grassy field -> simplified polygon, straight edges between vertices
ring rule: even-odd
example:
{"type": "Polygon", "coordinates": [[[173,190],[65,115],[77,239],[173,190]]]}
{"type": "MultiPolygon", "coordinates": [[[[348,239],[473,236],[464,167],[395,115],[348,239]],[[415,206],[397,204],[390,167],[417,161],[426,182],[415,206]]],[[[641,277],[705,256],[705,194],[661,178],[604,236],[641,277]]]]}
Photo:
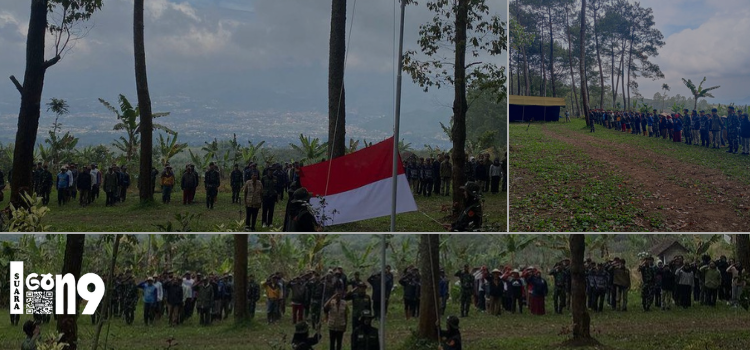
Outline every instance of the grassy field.
{"type": "MultiPolygon", "coordinates": [[[[137,193],[132,188],[127,201],[112,207],[106,207],[104,193],[92,204],[84,208],[73,202],[61,206],[57,206],[55,190],[51,195],[50,211],[44,219],[44,225],[50,225],[50,230],[60,232],[111,232],[115,231],[136,232],[148,232],[159,231],[156,225],[165,225],[171,221],[174,227],[180,229],[182,225],[175,219],[175,215],[195,214],[195,219],[190,222],[189,229],[195,232],[210,232],[242,229],[237,221],[244,220],[245,207],[238,204],[231,204],[231,190],[223,189],[219,194],[215,209],[209,211],[205,206],[205,192],[199,189],[193,205],[182,205],[182,192],[173,193],[171,204],[161,204],[161,192],[154,195],[156,202],[145,206],[138,203],[137,193]]],[[[447,208],[450,208],[450,197],[438,196],[424,197],[415,195],[419,211],[397,215],[397,230],[403,232],[444,232],[440,223],[450,224],[447,208]]],[[[484,207],[485,221],[489,230],[496,231],[506,231],[507,219],[507,200],[506,191],[496,195],[486,194],[484,207]]],[[[383,217],[354,223],[329,227],[327,231],[335,232],[390,231],[390,217],[383,217]]],[[[282,227],[286,200],[276,204],[274,215],[274,227],[282,227]]],[[[261,228],[259,217],[256,229],[260,232],[272,230],[261,228]]]]}
{"type": "MultiPolygon", "coordinates": [[[[750,314],[742,309],[731,309],[724,304],[715,309],[697,305],[687,310],[653,311],[646,313],[638,308],[639,297],[637,293],[630,292],[631,307],[628,312],[615,312],[608,309],[602,313],[592,314],[592,334],[604,346],[590,349],[654,349],[737,350],[750,348],[750,314]]],[[[154,326],[143,326],[141,309],[137,309],[135,324],[127,326],[122,319],[114,319],[110,326],[107,349],[120,350],[140,350],[167,349],[167,339],[174,338],[177,345],[171,349],[237,350],[242,349],[290,349],[288,343],[294,330],[288,312],[281,322],[270,326],[264,323],[265,315],[259,312],[254,321],[236,326],[230,318],[207,327],[198,326],[195,316],[179,327],[168,327],[162,319],[154,326]]],[[[479,313],[474,308],[468,318],[461,318],[461,328],[465,350],[478,350],[555,349],[570,336],[571,317],[567,312],[562,315],[533,316],[525,310],[523,314],[504,314],[498,317],[479,313]]],[[[417,325],[416,319],[405,321],[399,303],[393,303],[391,307],[386,331],[387,349],[424,350],[435,348],[414,346],[411,336],[417,325]]],[[[10,326],[6,319],[0,325],[0,350],[19,350],[23,335],[20,327],[10,326]]],[[[90,349],[94,330],[87,315],[79,319],[80,349],[90,349]]],[[[323,339],[316,349],[328,349],[328,334],[325,325],[322,330],[323,339]]],[[[449,303],[448,314],[458,314],[458,305],[449,303]]],[[[344,334],[344,348],[349,349],[350,330],[344,334]]],[[[43,326],[43,332],[47,332],[55,326],[51,324],[43,326]]],[[[552,309],[551,300],[547,300],[547,310],[552,309]]],[[[7,314],[7,310],[0,310],[1,314],[7,314]]]]}
{"type": "Polygon", "coordinates": [[[724,153],[724,149],[714,150],[613,131],[597,126],[596,133],[590,133],[583,120],[578,119],[570,123],[552,123],[514,124],[510,126],[511,175],[510,180],[510,231],[629,231],[696,231],[735,232],[750,230],[750,158],[724,153]]]}

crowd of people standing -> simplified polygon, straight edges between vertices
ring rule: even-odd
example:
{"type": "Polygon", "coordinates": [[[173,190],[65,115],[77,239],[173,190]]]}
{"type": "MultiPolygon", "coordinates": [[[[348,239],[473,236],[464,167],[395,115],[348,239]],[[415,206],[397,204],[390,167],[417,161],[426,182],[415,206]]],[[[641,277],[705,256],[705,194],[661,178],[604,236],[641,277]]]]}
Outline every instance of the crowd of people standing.
{"type": "Polygon", "coordinates": [[[621,111],[616,111],[596,109],[590,112],[590,130],[594,133],[596,124],[616,131],[668,140],[675,142],[683,142],[688,145],[700,146],[708,148],[719,149],[726,146],[726,153],[738,154],[742,150],[740,154],[745,156],[750,155],[750,120],[747,113],[735,113],[735,106],[727,106],[728,116],[719,116],[716,108],[712,109],[709,115],[703,110],[699,111],[684,109],[682,114],[676,113],[666,113],[658,114],[656,109],[649,113],[621,111]]]}

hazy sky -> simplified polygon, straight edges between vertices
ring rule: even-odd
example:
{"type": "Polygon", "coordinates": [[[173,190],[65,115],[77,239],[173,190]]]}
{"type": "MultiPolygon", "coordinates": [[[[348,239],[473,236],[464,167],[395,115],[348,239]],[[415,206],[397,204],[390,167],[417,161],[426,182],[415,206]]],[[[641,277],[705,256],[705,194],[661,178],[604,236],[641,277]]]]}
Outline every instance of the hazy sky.
{"type": "Polygon", "coordinates": [[[707,80],[703,87],[722,85],[719,89],[713,91],[715,99],[708,99],[709,103],[729,103],[746,104],[750,103],[750,91],[748,87],[750,79],[750,45],[748,45],[748,36],[750,32],[750,3],[746,0],[640,0],[641,6],[653,8],[656,24],[665,36],[666,45],[660,49],[660,55],[652,60],[664,71],[666,79],[651,81],[647,79],[639,79],[640,93],[648,98],[659,92],[663,83],[667,83],[671,88],[670,97],[678,93],[684,96],[690,95],[690,90],[682,83],[681,78],[691,79],[696,85],[706,76],[707,80]]]}
{"type": "MultiPolygon", "coordinates": [[[[276,106],[277,110],[326,110],[329,30],[331,0],[146,0],[146,48],[149,79],[152,96],[186,95],[192,98],[216,99],[249,108],[269,94],[288,97],[288,104],[276,106]]],[[[121,92],[135,100],[132,31],[132,0],[105,0],[102,10],[94,15],[89,23],[91,30],[60,63],[48,70],[43,101],[50,98],[101,97],[113,102],[121,92]]],[[[347,109],[356,109],[360,104],[391,111],[393,98],[395,0],[363,0],[356,2],[348,1],[347,38],[351,37],[346,75],[347,109]]],[[[0,0],[0,110],[18,109],[19,97],[8,78],[12,74],[22,80],[24,69],[24,52],[29,10],[29,0],[0,0]]],[[[406,111],[443,105],[448,114],[452,98],[451,89],[425,94],[405,76],[404,107],[406,111]]],[[[405,49],[417,49],[418,26],[432,17],[421,0],[420,7],[407,7],[405,49]]],[[[507,0],[486,0],[492,11],[506,18],[507,0]]],[[[496,59],[499,65],[506,62],[506,54],[496,59]]]]}

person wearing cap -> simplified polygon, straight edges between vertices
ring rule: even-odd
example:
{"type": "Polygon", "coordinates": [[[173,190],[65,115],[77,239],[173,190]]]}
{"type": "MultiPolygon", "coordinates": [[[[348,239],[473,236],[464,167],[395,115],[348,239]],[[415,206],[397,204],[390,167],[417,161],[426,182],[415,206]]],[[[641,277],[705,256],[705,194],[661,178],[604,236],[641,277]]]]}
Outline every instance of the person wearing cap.
{"type": "Polygon", "coordinates": [[[232,204],[240,203],[240,191],[244,183],[243,178],[243,173],[239,169],[239,165],[235,163],[233,167],[233,171],[230,174],[230,184],[232,191],[232,204]]]}
{"type": "Polygon", "coordinates": [[[750,155],[750,119],[747,113],[743,113],[740,122],[740,130],[739,135],[741,142],[743,152],[741,153],[744,157],[750,155]]]}
{"type": "Polygon", "coordinates": [[[157,289],[154,285],[154,279],[151,277],[149,277],[145,280],[138,284],[138,288],[142,289],[143,293],[143,301],[144,305],[143,310],[143,316],[145,325],[153,324],[154,320],[154,316],[155,306],[157,295],[157,289]]]}
{"type": "Polygon", "coordinates": [[[21,350],[37,350],[37,342],[40,337],[41,332],[39,323],[29,320],[24,323],[22,330],[26,336],[25,340],[21,343],[21,350]]]}
{"type": "Polygon", "coordinates": [[[461,317],[468,317],[471,303],[471,299],[474,293],[474,275],[470,272],[470,268],[468,264],[465,264],[462,270],[456,272],[454,276],[459,278],[460,292],[460,313],[461,317]]]}
{"type": "Polygon", "coordinates": [[[349,308],[342,292],[336,292],[325,304],[323,308],[324,311],[327,316],[327,324],[329,329],[330,347],[331,350],[341,350],[343,341],[343,336],[347,328],[349,313],[349,308]]]}
{"type": "Polygon", "coordinates": [[[204,176],[204,184],[206,191],[207,195],[206,200],[206,205],[208,209],[213,209],[216,201],[220,184],[220,179],[221,177],[219,172],[216,168],[215,164],[212,161],[209,165],[209,169],[206,172],[204,176]]]}
{"type": "Polygon", "coordinates": [[[488,284],[488,289],[489,303],[488,307],[490,315],[496,316],[500,316],[502,312],[502,306],[504,290],[505,285],[501,278],[502,272],[498,269],[493,269],[491,272],[491,278],[488,284]]]}
{"type": "Polygon", "coordinates": [[[165,204],[169,204],[171,201],[171,195],[173,187],[175,183],[175,175],[170,164],[167,163],[164,170],[160,176],[160,183],[162,190],[162,202],[165,204]]]}
{"type": "Polygon", "coordinates": [[[269,325],[276,322],[281,319],[280,304],[282,297],[282,289],[279,283],[279,275],[274,274],[261,284],[264,289],[267,299],[267,321],[269,325]]]}
{"type": "Polygon", "coordinates": [[[318,222],[309,203],[310,195],[306,188],[303,187],[296,190],[293,195],[293,199],[290,205],[289,213],[290,217],[288,232],[311,232],[322,231],[322,227],[318,222]]]}
{"type": "Polygon", "coordinates": [[[360,324],[360,317],[365,310],[371,313],[372,303],[372,299],[367,293],[367,287],[365,283],[360,281],[356,286],[356,288],[345,295],[344,300],[352,301],[352,329],[356,329],[360,324]]]}
{"type": "MultiPolygon", "coordinates": [[[[462,350],[462,341],[461,334],[459,328],[459,318],[453,315],[448,317],[446,324],[448,329],[444,330],[440,329],[439,333],[440,337],[440,341],[439,350],[462,350]]],[[[439,320],[438,325],[439,327],[439,320]]]]}
{"type": "Polygon", "coordinates": [[[262,193],[263,189],[262,184],[258,179],[257,174],[253,173],[250,178],[241,189],[243,196],[243,201],[246,207],[245,226],[245,230],[255,231],[255,228],[258,214],[262,204],[262,193]]]}
{"type": "Polygon", "coordinates": [[[721,132],[724,127],[724,124],[720,117],[717,113],[718,111],[715,107],[712,110],[710,129],[712,134],[712,141],[713,145],[712,148],[719,149],[721,144],[721,132]]]}
{"type": "Polygon", "coordinates": [[[293,350],[313,350],[315,345],[319,343],[322,337],[317,330],[315,334],[311,338],[309,335],[309,327],[307,322],[303,321],[295,324],[295,332],[291,342],[293,350]]]}
{"type": "Polygon", "coordinates": [[[729,106],[728,109],[729,110],[726,124],[728,147],[727,153],[733,153],[735,154],[739,152],[739,140],[738,140],[740,124],[740,120],[738,116],[735,112],[734,106],[729,106]]]}
{"type": "Polygon", "coordinates": [[[480,193],[480,188],[475,182],[468,182],[463,186],[459,188],[464,192],[465,204],[465,208],[461,213],[456,221],[449,226],[451,227],[445,226],[452,232],[467,232],[480,230],[482,226],[482,211],[480,193]]]}

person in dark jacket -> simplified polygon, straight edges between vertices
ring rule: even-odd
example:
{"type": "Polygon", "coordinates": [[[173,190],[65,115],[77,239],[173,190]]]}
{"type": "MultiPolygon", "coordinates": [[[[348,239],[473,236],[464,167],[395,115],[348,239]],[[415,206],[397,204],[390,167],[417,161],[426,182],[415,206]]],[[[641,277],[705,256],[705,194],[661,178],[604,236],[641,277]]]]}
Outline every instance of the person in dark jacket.
{"type": "Polygon", "coordinates": [[[154,167],[152,167],[151,173],[152,193],[156,192],[155,191],[157,181],[157,176],[159,175],[159,171],[154,167]]]}
{"type": "MultiPolygon", "coordinates": [[[[43,205],[48,205],[49,203],[51,190],[53,183],[53,177],[52,173],[48,170],[48,166],[45,164],[42,171],[40,181],[40,187],[41,195],[43,199],[43,205]]],[[[0,171],[0,176],[2,176],[1,173],[0,171]]]]}
{"type": "Polygon", "coordinates": [[[292,339],[292,349],[297,350],[314,350],[313,346],[319,343],[322,337],[317,331],[311,338],[309,335],[309,327],[307,322],[303,321],[295,324],[295,333],[292,339]]]}
{"type": "Polygon", "coordinates": [[[209,170],[205,173],[204,182],[205,187],[207,195],[206,200],[206,205],[208,209],[213,209],[215,204],[218,193],[218,189],[220,185],[220,173],[216,169],[215,165],[212,161],[209,165],[209,170]]]}
{"type": "Polygon", "coordinates": [[[263,228],[272,226],[273,222],[273,216],[275,205],[278,200],[278,194],[276,193],[277,183],[275,176],[273,174],[273,168],[265,168],[265,174],[261,179],[263,191],[261,222],[263,228]]]}
{"type": "Polygon", "coordinates": [[[440,348],[443,350],[462,350],[462,341],[461,334],[459,328],[459,319],[455,316],[449,316],[447,320],[447,330],[440,330],[440,348]]]}
{"type": "Polygon", "coordinates": [[[119,180],[117,175],[114,171],[115,168],[109,167],[108,172],[105,174],[103,182],[103,187],[106,194],[106,202],[105,206],[111,206],[115,204],[114,197],[119,185],[119,180]]]}
{"type": "Polygon", "coordinates": [[[247,302],[248,300],[248,315],[251,319],[254,318],[256,311],[256,305],[260,298],[260,285],[255,281],[255,277],[251,273],[248,277],[247,302]]]}
{"type": "Polygon", "coordinates": [[[310,195],[306,188],[303,187],[296,190],[293,194],[293,199],[290,205],[289,213],[290,219],[288,227],[290,232],[312,232],[321,231],[322,229],[315,216],[309,203],[310,195]]]}
{"type": "Polygon", "coordinates": [[[434,185],[434,176],[432,162],[432,158],[427,158],[421,169],[422,191],[423,196],[431,196],[434,185]]]}
{"type": "Polygon", "coordinates": [[[181,189],[183,193],[183,205],[189,204],[193,204],[193,200],[195,195],[196,188],[198,187],[198,177],[191,166],[187,165],[185,171],[182,176],[181,181],[181,189]]]}
{"type": "Polygon", "coordinates": [[[119,196],[119,200],[120,202],[124,202],[125,201],[127,196],[127,192],[131,182],[131,177],[129,173],[127,172],[127,168],[124,164],[121,168],[120,175],[120,179],[121,181],[119,190],[120,190],[119,196]]]}
{"type": "Polygon", "coordinates": [[[433,184],[434,184],[433,188],[433,192],[437,195],[441,195],[441,182],[440,169],[443,157],[441,153],[437,158],[433,160],[432,164],[433,184]]]}
{"type": "MultiPolygon", "coordinates": [[[[376,272],[369,277],[367,281],[372,286],[373,290],[372,296],[374,316],[380,319],[381,303],[382,299],[381,292],[381,272],[376,272]]],[[[387,314],[390,295],[394,284],[394,278],[391,270],[391,266],[387,264],[385,271],[385,308],[386,314],[387,314]]]]}
{"type": "Polygon", "coordinates": [[[480,193],[480,188],[475,182],[467,182],[465,186],[461,186],[460,189],[464,191],[464,195],[466,199],[465,208],[454,223],[450,224],[450,226],[446,225],[446,228],[453,232],[463,232],[480,230],[482,226],[482,211],[480,193]]]}
{"type": "Polygon", "coordinates": [[[232,191],[232,204],[240,203],[240,190],[244,184],[243,177],[243,172],[239,170],[239,165],[234,163],[234,168],[230,175],[230,184],[232,191]]]}
{"type": "Polygon", "coordinates": [[[406,320],[408,320],[415,315],[418,305],[417,306],[420,291],[421,283],[418,269],[411,266],[406,269],[399,282],[403,287],[403,294],[404,308],[406,320]]]}
{"type": "Polygon", "coordinates": [[[372,327],[373,314],[368,310],[364,310],[359,319],[360,326],[354,329],[351,336],[351,350],[379,350],[379,333],[377,328],[372,327]]]}
{"type": "Polygon", "coordinates": [[[84,168],[82,172],[78,176],[76,184],[79,192],[80,192],[79,201],[80,206],[84,207],[88,205],[90,197],[89,192],[91,189],[91,180],[90,171],[88,168],[84,168]]]}
{"type": "Polygon", "coordinates": [[[741,141],[742,149],[742,155],[746,156],[750,154],[750,119],[747,113],[743,113],[740,123],[740,129],[739,136],[741,141]]]}

